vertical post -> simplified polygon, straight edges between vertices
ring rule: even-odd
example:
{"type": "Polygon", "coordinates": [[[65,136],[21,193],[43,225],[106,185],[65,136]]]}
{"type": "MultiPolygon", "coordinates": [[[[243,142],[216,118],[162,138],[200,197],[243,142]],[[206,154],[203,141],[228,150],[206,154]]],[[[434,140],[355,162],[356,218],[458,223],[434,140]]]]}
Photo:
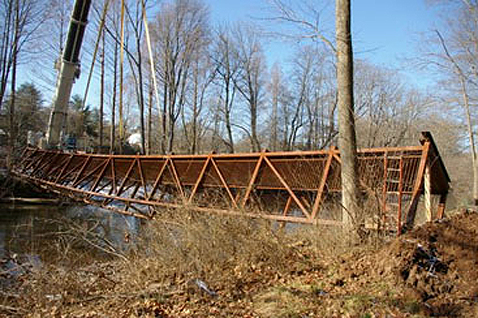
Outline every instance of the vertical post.
{"type": "Polygon", "coordinates": [[[444,216],[446,206],[447,194],[441,194],[440,196],[440,200],[438,205],[437,214],[437,219],[442,219],[444,216]]]}
{"type": "Polygon", "coordinates": [[[111,194],[111,191],[113,191],[113,193],[117,193],[117,188],[116,171],[115,162],[115,158],[110,154],[109,156],[111,160],[111,168],[112,182],[112,186],[111,190],[109,194],[111,194]]]}
{"type": "Polygon", "coordinates": [[[382,214],[382,219],[383,227],[387,226],[386,225],[387,204],[388,184],[388,151],[384,151],[384,158],[383,165],[384,169],[383,176],[383,195],[382,214]]]}
{"type": "Polygon", "coordinates": [[[423,148],[419,167],[416,178],[411,200],[409,208],[407,214],[406,226],[411,227],[414,222],[420,194],[421,189],[423,182],[426,164],[427,164],[430,147],[430,141],[426,140],[423,145],[423,148]]]}
{"type": "Polygon", "coordinates": [[[431,171],[430,166],[427,162],[426,168],[425,166],[424,181],[424,200],[426,212],[427,221],[431,221],[433,218],[432,212],[431,191],[431,171]]]}
{"type": "Polygon", "coordinates": [[[403,185],[403,157],[400,157],[399,166],[399,175],[398,196],[398,201],[397,222],[397,235],[401,235],[402,229],[402,205],[403,185]]]}

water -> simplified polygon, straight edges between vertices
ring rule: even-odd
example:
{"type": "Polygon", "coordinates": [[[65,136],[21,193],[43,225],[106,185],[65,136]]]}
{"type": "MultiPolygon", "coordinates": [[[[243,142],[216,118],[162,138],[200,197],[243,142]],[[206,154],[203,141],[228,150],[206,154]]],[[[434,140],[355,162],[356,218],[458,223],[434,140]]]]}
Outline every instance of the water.
{"type": "Polygon", "coordinates": [[[28,262],[33,266],[59,258],[57,253],[62,253],[68,243],[74,240],[82,244],[75,244],[75,248],[80,248],[82,253],[89,253],[95,257],[107,254],[111,249],[123,252],[129,248],[130,243],[139,232],[142,221],[135,218],[118,214],[92,206],[66,206],[44,205],[6,204],[0,204],[0,260],[19,260],[19,262],[28,262]],[[86,240],[93,240],[99,244],[100,249],[89,244],[86,240]]]}

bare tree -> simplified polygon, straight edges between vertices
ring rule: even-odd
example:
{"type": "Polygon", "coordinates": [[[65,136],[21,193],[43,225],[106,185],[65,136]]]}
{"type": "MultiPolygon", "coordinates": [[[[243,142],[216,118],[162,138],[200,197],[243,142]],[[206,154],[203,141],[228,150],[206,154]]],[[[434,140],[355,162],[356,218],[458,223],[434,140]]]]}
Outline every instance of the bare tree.
{"type": "Polygon", "coordinates": [[[283,92],[283,88],[284,84],[282,71],[280,65],[274,64],[271,71],[271,79],[269,88],[271,101],[271,106],[270,131],[269,148],[273,151],[277,151],[279,147],[279,110],[281,102],[283,92]]]}
{"type": "Polygon", "coordinates": [[[10,94],[8,112],[8,119],[9,123],[8,136],[9,151],[6,165],[10,166],[11,162],[11,157],[14,153],[17,139],[17,126],[15,122],[16,114],[16,98],[17,72],[21,57],[29,43],[44,20],[42,15],[38,14],[38,1],[16,0],[5,0],[0,3],[0,15],[5,19],[2,27],[0,27],[0,110],[1,112],[7,91],[7,83],[10,78],[10,94]]]}
{"type": "Polygon", "coordinates": [[[425,114],[431,103],[432,99],[406,86],[400,78],[398,71],[375,66],[363,61],[357,61],[354,75],[356,80],[354,84],[355,96],[357,132],[361,137],[359,145],[363,147],[392,146],[397,146],[402,145],[411,138],[413,127],[421,114],[425,114]]]}
{"type": "Polygon", "coordinates": [[[297,106],[303,108],[303,132],[301,140],[302,144],[301,148],[309,150],[314,149],[321,149],[329,145],[333,140],[336,134],[335,127],[336,92],[334,76],[335,71],[334,64],[329,62],[327,53],[312,45],[306,45],[299,48],[294,57],[292,71],[292,91],[297,92],[296,100],[297,106]]]}
{"type": "Polygon", "coordinates": [[[36,82],[44,91],[54,93],[59,65],[59,60],[61,56],[66,39],[68,25],[73,5],[73,1],[53,0],[41,1],[45,6],[41,8],[44,13],[45,23],[39,28],[35,43],[36,59],[41,61],[46,67],[29,67],[29,71],[36,82]]]}
{"type": "Polygon", "coordinates": [[[127,54],[130,66],[130,70],[135,84],[135,89],[138,105],[141,140],[141,153],[146,154],[146,129],[144,116],[145,112],[146,86],[144,78],[144,71],[143,69],[146,65],[143,55],[144,46],[142,45],[144,38],[144,28],[143,5],[142,1],[144,1],[144,6],[154,5],[154,0],[151,5],[148,0],[135,0],[127,4],[126,9],[127,21],[129,24],[130,36],[133,38],[131,42],[127,44],[128,50],[127,54]],[[134,49],[134,53],[130,52],[134,49]]]}
{"type": "Polygon", "coordinates": [[[227,137],[224,141],[230,154],[234,152],[234,145],[232,115],[233,109],[235,102],[237,90],[235,83],[238,79],[240,73],[239,66],[238,56],[235,45],[232,39],[230,28],[224,27],[219,27],[215,35],[215,40],[212,46],[211,52],[212,50],[211,58],[217,73],[214,83],[219,87],[220,93],[219,95],[220,105],[217,110],[221,113],[223,119],[227,135],[227,137]]]}
{"type": "Polygon", "coordinates": [[[102,40],[100,60],[100,96],[99,119],[99,146],[101,150],[103,146],[104,136],[104,119],[105,85],[105,49],[105,35],[104,30],[101,36],[102,40]]]}
{"type": "Polygon", "coordinates": [[[208,47],[204,45],[203,49],[195,52],[194,59],[192,63],[190,75],[191,77],[190,82],[189,97],[185,106],[182,112],[182,119],[185,138],[188,145],[188,153],[195,154],[200,151],[200,144],[201,138],[205,132],[207,119],[202,117],[208,97],[209,88],[215,77],[216,72],[206,51],[207,51],[208,47]]]}
{"type": "Polygon", "coordinates": [[[172,3],[164,3],[152,29],[152,41],[159,61],[161,61],[159,74],[163,87],[163,103],[162,134],[163,138],[162,147],[163,152],[173,152],[176,125],[177,121],[186,102],[186,96],[190,77],[191,65],[195,52],[201,48],[204,44],[205,34],[207,27],[208,13],[206,7],[200,2],[196,0],[177,0],[172,3]]]}
{"type": "Polygon", "coordinates": [[[257,125],[259,112],[260,107],[264,97],[265,83],[264,77],[266,69],[265,58],[258,33],[254,29],[252,25],[248,25],[242,26],[238,25],[233,32],[233,36],[236,42],[240,71],[240,75],[235,80],[234,84],[242,97],[246,102],[249,114],[249,129],[248,134],[251,141],[252,151],[259,151],[261,147],[258,135],[258,129],[257,125]]]}
{"type": "Polygon", "coordinates": [[[345,218],[344,222],[350,224],[354,221],[356,224],[360,223],[360,214],[358,210],[359,188],[359,183],[357,167],[357,146],[355,130],[354,107],[353,82],[353,56],[351,26],[351,0],[336,0],[336,43],[337,47],[336,51],[337,57],[337,99],[339,119],[339,146],[341,153],[341,162],[342,200],[343,206],[347,213],[344,214],[345,218]],[[352,217],[351,221],[347,216],[352,217]]]}
{"type": "Polygon", "coordinates": [[[336,0],[335,5],[336,11],[335,18],[336,22],[335,47],[324,33],[320,23],[319,11],[307,3],[296,9],[282,0],[270,0],[273,11],[271,20],[294,25],[299,31],[299,38],[318,40],[324,43],[326,47],[336,54],[337,62],[336,66],[337,90],[337,101],[339,129],[339,147],[341,151],[342,197],[342,203],[345,211],[344,220],[346,224],[360,223],[360,213],[358,209],[359,192],[359,184],[357,166],[356,140],[354,116],[353,77],[353,57],[351,27],[351,0],[336,0]]]}
{"type": "MultiPolygon", "coordinates": [[[[36,0],[2,0],[0,3],[0,21],[3,21],[0,26],[0,111],[7,92],[7,85],[10,77],[16,72],[21,53],[29,46],[29,41],[35,37],[39,28],[45,20],[45,16],[40,12],[40,2],[36,0]]],[[[11,84],[14,88],[15,83],[11,84]]]]}
{"type": "MultiPolygon", "coordinates": [[[[423,61],[429,67],[442,76],[443,90],[446,94],[442,98],[452,107],[460,107],[463,111],[461,117],[465,124],[468,139],[473,170],[473,204],[478,206],[478,153],[476,143],[476,106],[478,102],[478,56],[478,2],[463,0],[457,2],[456,11],[449,10],[454,13],[452,19],[444,20],[446,32],[435,30],[431,33],[432,41],[423,41],[426,45],[423,61]]],[[[447,3],[451,1],[440,1],[447,3]]]]}

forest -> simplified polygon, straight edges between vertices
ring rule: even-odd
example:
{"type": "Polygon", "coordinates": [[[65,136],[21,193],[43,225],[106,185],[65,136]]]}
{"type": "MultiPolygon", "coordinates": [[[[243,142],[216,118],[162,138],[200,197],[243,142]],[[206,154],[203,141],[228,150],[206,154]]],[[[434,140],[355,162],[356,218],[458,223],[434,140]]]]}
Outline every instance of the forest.
{"type": "MultiPolygon", "coordinates": [[[[258,18],[233,23],[213,21],[209,6],[202,0],[147,1],[125,0],[123,22],[120,0],[93,1],[81,56],[81,74],[70,103],[64,138],[75,137],[79,150],[105,153],[182,154],[253,152],[263,150],[278,151],[326,149],[338,142],[338,120],[335,40],[322,29],[320,11],[311,6],[294,6],[289,1],[269,0],[258,18]],[[269,62],[265,47],[271,38],[291,47],[291,54],[285,62],[269,62]]],[[[475,141],[478,74],[478,5],[476,1],[455,0],[431,1],[426,3],[443,13],[436,29],[416,36],[415,56],[404,61],[405,68],[421,69],[427,79],[434,82],[433,88],[424,88],[412,84],[399,70],[356,56],[354,62],[354,86],[355,124],[358,147],[416,145],[420,131],[431,130],[450,171],[457,205],[470,203],[472,198],[478,199],[478,167],[475,141]]],[[[55,67],[63,49],[73,1],[47,0],[2,0],[0,7],[0,71],[0,140],[4,156],[30,144],[37,145],[46,132],[57,71],[55,67]]]]}

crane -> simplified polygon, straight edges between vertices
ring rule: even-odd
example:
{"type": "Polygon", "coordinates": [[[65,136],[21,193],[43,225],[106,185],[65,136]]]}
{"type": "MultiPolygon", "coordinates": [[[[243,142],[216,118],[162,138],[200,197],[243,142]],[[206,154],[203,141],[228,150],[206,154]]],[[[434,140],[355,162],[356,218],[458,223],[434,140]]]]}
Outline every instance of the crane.
{"type": "Polygon", "coordinates": [[[59,148],[61,143],[60,136],[65,127],[69,101],[73,84],[80,74],[80,68],[79,55],[86,27],[88,14],[92,0],[75,0],[73,12],[71,17],[65,46],[60,61],[60,69],[58,75],[55,94],[53,100],[52,110],[50,116],[46,138],[46,148],[59,148]]]}

